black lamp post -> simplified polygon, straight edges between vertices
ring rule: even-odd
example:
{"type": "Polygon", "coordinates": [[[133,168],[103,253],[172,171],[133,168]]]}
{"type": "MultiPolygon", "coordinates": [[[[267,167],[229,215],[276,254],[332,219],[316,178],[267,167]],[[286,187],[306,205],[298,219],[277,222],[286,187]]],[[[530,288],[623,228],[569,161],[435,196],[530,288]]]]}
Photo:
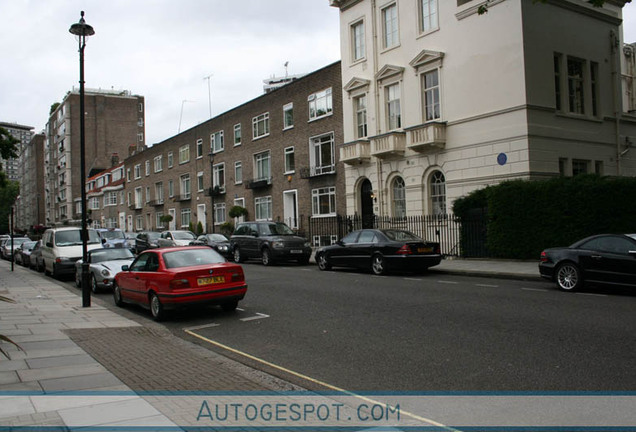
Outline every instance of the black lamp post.
{"type": "Polygon", "coordinates": [[[80,21],[70,27],[69,32],[76,36],[79,43],[80,65],[80,166],[81,198],[81,228],[82,250],[82,271],[81,275],[82,295],[82,307],[90,307],[91,303],[89,268],[89,264],[87,261],[87,243],[88,239],[87,222],[86,184],[85,153],[85,123],[84,90],[84,50],[86,43],[86,38],[95,34],[94,29],[84,21],[84,11],[81,11],[81,16],[80,21]]]}
{"type": "Polygon", "coordinates": [[[211,205],[211,222],[212,220],[211,228],[213,234],[215,231],[215,211],[214,207],[215,203],[215,199],[214,176],[213,166],[214,160],[214,155],[211,150],[208,155],[209,156],[210,164],[211,185],[210,189],[211,205]]]}

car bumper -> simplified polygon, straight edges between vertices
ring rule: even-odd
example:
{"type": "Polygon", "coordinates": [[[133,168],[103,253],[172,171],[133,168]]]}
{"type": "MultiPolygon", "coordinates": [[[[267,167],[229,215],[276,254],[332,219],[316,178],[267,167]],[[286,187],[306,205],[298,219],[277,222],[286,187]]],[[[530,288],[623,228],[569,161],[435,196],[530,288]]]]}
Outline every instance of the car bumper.
{"type": "Polygon", "coordinates": [[[312,252],[311,248],[301,247],[303,248],[293,248],[275,249],[271,249],[272,253],[272,258],[276,260],[290,261],[297,260],[308,260],[310,257],[312,252]]]}
{"type": "Polygon", "coordinates": [[[435,266],[440,264],[442,256],[437,254],[435,255],[414,255],[392,256],[385,256],[387,264],[390,269],[416,271],[435,266]]]}
{"type": "Polygon", "coordinates": [[[75,274],[76,271],[74,262],[63,262],[61,263],[55,263],[54,266],[56,273],[61,275],[74,274],[75,274]]]}
{"type": "Polygon", "coordinates": [[[540,276],[544,278],[549,280],[553,280],[554,272],[554,264],[552,263],[540,263],[538,267],[539,267],[539,270],[540,276]]]}
{"type": "Polygon", "coordinates": [[[247,284],[239,286],[214,290],[209,289],[204,291],[200,290],[180,293],[181,292],[169,293],[157,293],[165,309],[172,309],[197,304],[219,304],[235,300],[243,300],[247,291],[247,284]]]}

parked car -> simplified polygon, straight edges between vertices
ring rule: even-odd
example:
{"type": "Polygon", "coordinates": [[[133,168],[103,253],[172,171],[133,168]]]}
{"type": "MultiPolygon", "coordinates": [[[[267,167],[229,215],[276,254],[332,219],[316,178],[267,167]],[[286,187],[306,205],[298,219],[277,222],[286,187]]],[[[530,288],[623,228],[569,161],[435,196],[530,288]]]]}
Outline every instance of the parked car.
{"type": "Polygon", "coordinates": [[[30,241],[30,239],[26,237],[13,237],[13,247],[12,242],[10,238],[5,240],[2,246],[1,251],[3,259],[12,260],[13,258],[13,253],[18,249],[21,244],[25,242],[30,241]]]}
{"type": "Polygon", "coordinates": [[[136,235],[135,242],[134,253],[138,254],[148,249],[159,248],[158,241],[161,237],[161,233],[152,231],[143,231],[136,235]]]}
{"type": "Polygon", "coordinates": [[[190,245],[202,245],[211,247],[222,255],[227,258],[230,256],[230,243],[228,238],[224,234],[220,234],[207,234],[201,235],[191,242],[190,241],[190,245]]]}
{"type": "MultiPolygon", "coordinates": [[[[48,275],[52,275],[57,278],[64,274],[75,274],[75,262],[82,257],[83,247],[81,236],[81,229],[78,227],[65,227],[63,228],[54,228],[48,229],[44,232],[42,240],[42,256],[44,272],[48,275]]],[[[87,241],[87,249],[90,250],[98,248],[102,248],[101,239],[95,229],[87,229],[88,236],[87,241]]]]}
{"type": "MultiPolygon", "coordinates": [[[[131,264],[135,257],[129,249],[124,247],[110,248],[95,249],[88,252],[87,261],[89,264],[90,282],[90,286],[93,293],[97,293],[101,289],[110,289],[117,273],[121,272],[123,266],[131,264]]],[[[81,287],[82,277],[82,266],[83,260],[81,259],[75,262],[75,280],[77,287],[81,287]]]]}
{"type": "Polygon", "coordinates": [[[393,229],[364,229],[351,232],[333,245],[322,247],[316,251],[316,261],[320,270],[329,270],[333,267],[347,267],[371,270],[375,275],[381,275],[393,270],[400,270],[418,272],[426,271],[430,267],[437,265],[441,262],[440,243],[427,241],[408,231],[393,229]]]}
{"type": "Polygon", "coordinates": [[[30,255],[33,248],[37,242],[33,241],[26,241],[21,244],[14,252],[15,259],[15,263],[24,266],[30,266],[30,255]]]}
{"type": "Polygon", "coordinates": [[[279,261],[296,261],[302,264],[308,264],[312,251],[311,246],[308,240],[295,234],[285,223],[277,222],[260,221],[258,222],[244,222],[238,224],[230,239],[230,249],[235,262],[239,263],[250,258],[259,258],[265,266],[272,265],[279,261]]]}
{"type": "Polygon", "coordinates": [[[133,232],[124,232],[124,233],[126,240],[128,249],[129,249],[134,252],[135,250],[135,240],[137,236],[137,233],[133,232]]]}
{"type": "Polygon", "coordinates": [[[169,230],[161,233],[161,238],[158,242],[160,247],[178,246],[185,246],[189,245],[192,241],[196,240],[196,235],[190,231],[182,230],[169,230]]]}
{"type": "Polygon", "coordinates": [[[42,242],[43,241],[39,240],[34,247],[31,252],[30,257],[30,262],[29,267],[39,272],[43,271],[44,267],[42,256],[42,242]]]}
{"type": "Polygon", "coordinates": [[[230,263],[213,249],[201,246],[191,246],[179,248],[161,248],[146,251],[140,254],[130,266],[124,266],[121,272],[116,275],[113,290],[115,305],[122,306],[126,303],[136,303],[149,308],[154,319],[161,320],[165,315],[166,310],[193,304],[208,303],[219,304],[225,311],[233,311],[246,294],[247,286],[242,267],[234,263],[230,263]]]}
{"type": "Polygon", "coordinates": [[[98,234],[99,234],[104,248],[114,248],[127,247],[127,241],[123,231],[117,228],[112,228],[106,229],[102,228],[97,230],[98,234]]]}
{"type": "Polygon", "coordinates": [[[578,291],[587,283],[594,283],[606,285],[636,287],[636,234],[623,235],[603,234],[588,237],[577,242],[568,247],[550,248],[543,251],[540,257],[539,270],[542,277],[556,282],[557,288],[564,291],[578,291]]]}

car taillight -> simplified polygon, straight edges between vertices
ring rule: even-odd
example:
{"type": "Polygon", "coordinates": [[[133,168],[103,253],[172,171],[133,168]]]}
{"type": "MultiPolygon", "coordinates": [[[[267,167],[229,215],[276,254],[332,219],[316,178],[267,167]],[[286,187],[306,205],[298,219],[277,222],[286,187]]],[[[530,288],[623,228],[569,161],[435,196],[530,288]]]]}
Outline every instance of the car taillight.
{"type": "Polygon", "coordinates": [[[171,289],[180,289],[187,288],[189,287],[189,283],[187,279],[173,279],[175,280],[171,280],[169,284],[171,289]]]}
{"type": "Polygon", "coordinates": [[[235,272],[237,273],[232,273],[231,281],[234,282],[239,282],[244,281],[244,274],[241,272],[235,272]]]}
{"type": "Polygon", "coordinates": [[[540,257],[540,261],[545,263],[546,262],[550,261],[549,260],[545,251],[542,251],[540,257]]]}
{"type": "Polygon", "coordinates": [[[412,252],[409,246],[405,244],[396,252],[399,255],[408,255],[412,254],[412,252]]]}

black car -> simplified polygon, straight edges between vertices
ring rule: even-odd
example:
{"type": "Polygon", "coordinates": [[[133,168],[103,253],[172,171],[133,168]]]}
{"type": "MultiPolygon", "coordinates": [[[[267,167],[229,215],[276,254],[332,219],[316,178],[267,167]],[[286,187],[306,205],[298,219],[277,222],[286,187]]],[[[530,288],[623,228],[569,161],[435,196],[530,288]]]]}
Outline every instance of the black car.
{"type": "Polygon", "coordinates": [[[271,265],[278,261],[296,261],[302,264],[308,264],[312,251],[310,244],[308,240],[295,234],[285,223],[279,222],[258,221],[239,223],[230,239],[231,252],[235,262],[239,263],[249,258],[259,258],[265,266],[271,265]]]}
{"type": "Polygon", "coordinates": [[[539,269],[541,276],[555,282],[560,290],[567,291],[575,291],[581,289],[584,283],[594,283],[618,286],[636,286],[636,234],[622,235],[604,234],[588,237],[575,243],[568,247],[550,248],[543,251],[540,258],[539,269]]]}
{"type": "Polygon", "coordinates": [[[159,248],[158,241],[161,237],[161,233],[152,231],[146,231],[144,232],[140,232],[135,239],[135,248],[134,253],[138,254],[148,249],[159,248]]]}
{"type": "Polygon", "coordinates": [[[333,267],[347,267],[365,269],[370,269],[375,275],[381,275],[393,270],[400,270],[418,272],[424,272],[430,267],[438,265],[441,261],[440,243],[427,241],[408,231],[395,229],[364,229],[351,232],[333,245],[320,248],[316,253],[316,260],[320,270],[329,270],[333,267]]]}
{"type": "Polygon", "coordinates": [[[230,241],[225,235],[216,233],[217,234],[206,234],[198,236],[194,241],[190,242],[190,245],[202,245],[211,247],[222,255],[227,258],[230,256],[230,241]]]}

